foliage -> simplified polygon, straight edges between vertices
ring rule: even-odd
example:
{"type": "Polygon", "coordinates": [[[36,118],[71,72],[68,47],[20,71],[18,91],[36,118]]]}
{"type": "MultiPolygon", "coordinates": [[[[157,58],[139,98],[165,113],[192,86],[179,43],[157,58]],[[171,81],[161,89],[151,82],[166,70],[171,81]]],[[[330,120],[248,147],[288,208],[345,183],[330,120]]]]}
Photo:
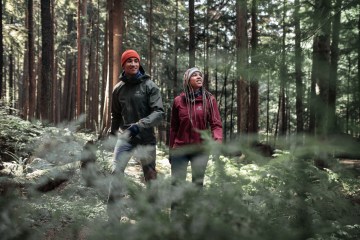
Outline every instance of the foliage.
{"type": "MultiPolygon", "coordinates": [[[[4,170],[0,172],[0,206],[1,211],[0,232],[3,239],[107,239],[285,239],[358,239],[360,235],[359,214],[359,205],[351,203],[350,199],[360,198],[359,179],[340,166],[335,166],[330,169],[320,170],[314,166],[311,154],[302,154],[311,152],[312,147],[292,148],[287,151],[278,151],[277,157],[270,159],[254,154],[244,144],[235,143],[224,146],[208,141],[205,147],[213,153],[207,169],[204,189],[200,190],[189,182],[171,188],[168,160],[162,149],[158,149],[158,160],[159,178],[147,187],[142,183],[141,168],[134,160],[129,163],[126,180],[121,185],[126,189],[123,196],[114,208],[108,209],[106,204],[108,184],[115,179],[109,174],[109,162],[111,158],[111,142],[99,144],[96,151],[97,161],[87,173],[93,181],[89,186],[83,171],[78,164],[81,157],[82,147],[93,136],[80,133],[71,128],[71,137],[65,134],[62,128],[47,127],[23,121],[13,116],[6,115],[1,121],[0,139],[11,137],[18,140],[7,143],[12,146],[19,146],[19,142],[25,146],[32,145],[30,156],[38,155],[35,146],[48,146],[49,140],[56,141],[57,148],[48,148],[48,155],[42,155],[43,160],[54,164],[42,171],[33,167],[30,172],[26,166],[19,174],[4,174],[4,170]],[[37,191],[37,187],[45,177],[54,178],[67,170],[71,170],[67,181],[51,191],[44,193],[37,191]],[[231,154],[237,147],[248,157],[236,157],[231,154]],[[169,210],[172,201],[180,203],[174,211],[169,210]],[[119,220],[107,219],[111,213],[119,214],[119,220]],[[65,157],[52,159],[51,156],[68,155],[68,161],[64,162],[65,157]]],[[[18,148],[14,155],[19,157],[27,147],[18,148]]]]}

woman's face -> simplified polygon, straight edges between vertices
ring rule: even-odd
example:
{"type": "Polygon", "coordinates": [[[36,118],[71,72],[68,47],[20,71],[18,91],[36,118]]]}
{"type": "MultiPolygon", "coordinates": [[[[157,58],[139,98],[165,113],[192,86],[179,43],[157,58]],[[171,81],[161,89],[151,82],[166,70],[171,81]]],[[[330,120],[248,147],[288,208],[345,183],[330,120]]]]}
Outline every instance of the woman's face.
{"type": "Polygon", "coordinates": [[[135,76],[139,70],[140,64],[138,59],[136,58],[128,58],[125,62],[123,66],[124,71],[126,76],[135,76]]]}
{"type": "Polygon", "coordinates": [[[191,76],[189,81],[189,85],[191,86],[193,90],[196,90],[202,87],[203,85],[203,77],[201,73],[199,72],[194,72],[191,76]]]}

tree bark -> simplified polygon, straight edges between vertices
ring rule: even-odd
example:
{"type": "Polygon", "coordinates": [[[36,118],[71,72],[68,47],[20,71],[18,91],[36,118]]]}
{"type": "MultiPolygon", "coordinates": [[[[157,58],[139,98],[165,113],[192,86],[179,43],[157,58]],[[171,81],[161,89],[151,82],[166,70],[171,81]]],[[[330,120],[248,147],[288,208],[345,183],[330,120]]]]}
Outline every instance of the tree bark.
{"type": "MultiPolygon", "coordinates": [[[[108,77],[109,61],[109,23],[110,19],[109,18],[109,14],[107,14],[107,16],[105,20],[104,39],[104,44],[103,57],[104,59],[102,65],[102,76],[101,97],[101,104],[100,108],[101,118],[100,120],[101,124],[100,136],[104,136],[103,135],[107,130],[107,126],[110,126],[109,119],[109,106],[108,108],[109,102],[108,89],[109,81],[108,77]]],[[[107,7],[108,13],[110,8],[111,0],[107,0],[107,7]]]]}
{"type": "Polygon", "coordinates": [[[247,66],[247,45],[248,41],[247,36],[247,5],[246,0],[236,0],[236,33],[237,69],[237,118],[237,123],[238,135],[240,135],[247,132],[248,121],[247,117],[248,111],[248,85],[245,70],[247,66]]]}
{"type": "Polygon", "coordinates": [[[28,115],[30,119],[34,117],[35,112],[36,100],[36,80],[34,74],[34,55],[35,57],[34,48],[34,44],[33,13],[33,0],[28,0],[28,50],[29,66],[28,64],[29,72],[29,110],[28,115]]]}
{"type": "MultiPolygon", "coordinates": [[[[0,58],[0,99],[2,99],[3,93],[3,83],[6,83],[3,80],[3,70],[4,64],[3,59],[4,53],[3,36],[3,24],[1,20],[0,25],[0,56],[3,56],[1,57],[0,58]]],[[[0,19],[4,19],[3,18],[2,10],[3,11],[2,3],[3,5],[2,0],[0,2],[0,19]]]]}
{"type": "Polygon", "coordinates": [[[174,26],[175,24],[174,41],[174,66],[173,85],[173,96],[174,98],[178,95],[181,90],[181,86],[178,86],[178,76],[177,78],[178,72],[178,67],[177,69],[178,61],[178,25],[179,11],[178,0],[176,0],[176,7],[175,12],[176,10],[175,17],[175,21],[174,26]]]}
{"type": "Polygon", "coordinates": [[[296,132],[299,133],[303,132],[304,123],[303,122],[303,93],[302,70],[302,58],[301,39],[300,16],[299,17],[300,7],[300,2],[299,0],[295,0],[294,4],[295,4],[294,20],[295,30],[295,71],[296,93],[296,104],[295,102],[296,108],[296,132]]]}
{"type": "MultiPolygon", "coordinates": [[[[258,133],[259,103],[259,91],[258,76],[257,71],[253,71],[252,76],[250,83],[250,92],[249,115],[249,127],[248,125],[249,133],[256,134],[258,133]]],[[[251,41],[250,40],[251,46],[251,51],[252,69],[258,69],[257,49],[258,43],[257,20],[257,0],[252,0],[251,13],[251,41]]],[[[253,137],[257,140],[256,136],[253,137]]]]}
{"type": "Polygon", "coordinates": [[[40,116],[41,120],[46,121],[51,121],[51,104],[52,100],[51,96],[52,90],[53,62],[52,56],[54,56],[53,51],[53,25],[51,13],[50,1],[46,0],[41,0],[41,25],[42,43],[41,66],[41,77],[40,100],[40,116]]]}
{"type": "Polygon", "coordinates": [[[282,136],[286,135],[287,131],[287,123],[286,104],[286,93],[285,95],[286,89],[287,70],[286,61],[286,30],[287,32],[286,25],[286,18],[285,20],[287,7],[286,4],[286,0],[283,0],[283,8],[282,29],[282,47],[281,56],[280,77],[280,96],[279,94],[280,106],[279,127],[279,135],[282,136]]]}
{"type": "Polygon", "coordinates": [[[78,52],[77,57],[77,81],[76,104],[77,108],[76,115],[78,119],[85,110],[85,81],[84,83],[85,75],[85,59],[86,43],[85,39],[86,33],[86,24],[87,0],[78,0],[78,11],[77,16],[78,14],[77,25],[77,48],[78,52]]]}
{"type": "Polygon", "coordinates": [[[341,12],[342,0],[336,0],[334,8],[335,14],[333,18],[332,29],[332,42],[330,48],[331,48],[330,65],[331,65],[329,73],[329,100],[328,98],[329,104],[329,110],[328,119],[329,133],[334,133],[337,129],[336,124],[337,126],[336,119],[336,106],[337,90],[338,72],[339,50],[339,46],[338,48],[340,35],[341,19],[341,12]]]}
{"type": "Polygon", "coordinates": [[[153,20],[153,2],[152,0],[148,0],[149,2],[149,10],[148,15],[149,13],[148,20],[148,60],[147,58],[148,66],[148,72],[151,77],[152,75],[152,45],[153,20]]]}
{"type": "MultiPolygon", "coordinates": [[[[72,52],[67,51],[65,55],[65,69],[64,82],[62,100],[62,108],[61,121],[65,120],[70,121],[74,118],[75,114],[74,100],[75,98],[76,86],[74,76],[75,66],[75,56],[72,52]]],[[[67,40],[71,43],[71,33],[74,29],[75,24],[74,19],[74,15],[70,13],[66,16],[67,20],[67,40]]],[[[67,3],[68,5],[68,0],[67,3]]]]}
{"type": "Polygon", "coordinates": [[[329,82],[330,60],[330,32],[331,24],[328,20],[330,16],[331,1],[325,0],[318,0],[319,4],[319,14],[318,16],[322,21],[319,22],[320,26],[320,33],[316,36],[318,39],[318,43],[315,54],[318,62],[318,69],[316,77],[317,83],[319,87],[319,95],[318,102],[315,104],[317,108],[316,123],[316,132],[321,135],[327,135],[329,127],[328,128],[329,98],[329,82]]]}
{"type": "Polygon", "coordinates": [[[111,89],[118,83],[119,79],[120,72],[121,66],[120,59],[121,61],[122,43],[123,39],[124,19],[124,1],[122,0],[114,0],[113,5],[113,16],[112,21],[113,31],[112,39],[113,37],[113,61],[112,65],[113,69],[113,76],[112,87],[111,89]]]}
{"type": "Polygon", "coordinates": [[[196,46],[195,37],[195,9],[194,0],[189,0],[189,68],[195,66],[195,50],[196,46]]]}
{"type": "MultiPolygon", "coordinates": [[[[358,102],[358,112],[357,117],[355,116],[358,120],[356,121],[358,125],[359,124],[360,114],[360,79],[360,44],[358,44],[357,51],[357,82],[358,102]]],[[[360,42],[360,14],[358,14],[358,42],[360,42]]],[[[357,132],[358,137],[360,133],[358,129],[357,132]]],[[[359,5],[360,7],[360,2],[359,5]]]]}

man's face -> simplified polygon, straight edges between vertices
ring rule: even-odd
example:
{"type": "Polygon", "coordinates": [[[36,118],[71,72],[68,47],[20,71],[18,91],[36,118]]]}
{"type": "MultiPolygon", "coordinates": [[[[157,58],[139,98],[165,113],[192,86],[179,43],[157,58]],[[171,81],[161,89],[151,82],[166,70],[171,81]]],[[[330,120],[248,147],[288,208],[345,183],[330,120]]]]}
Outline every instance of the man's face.
{"type": "Polygon", "coordinates": [[[132,58],[128,58],[125,62],[123,66],[124,71],[126,76],[132,76],[136,75],[139,70],[140,64],[138,59],[133,57],[132,58]]]}

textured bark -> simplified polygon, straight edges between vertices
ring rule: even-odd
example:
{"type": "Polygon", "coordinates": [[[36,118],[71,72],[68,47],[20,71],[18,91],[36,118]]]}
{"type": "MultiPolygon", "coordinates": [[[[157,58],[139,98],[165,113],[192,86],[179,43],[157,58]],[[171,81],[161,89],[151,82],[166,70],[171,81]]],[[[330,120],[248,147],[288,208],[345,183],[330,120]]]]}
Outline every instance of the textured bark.
{"type": "Polygon", "coordinates": [[[78,52],[77,57],[77,81],[76,104],[77,108],[76,115],[78,119],[82,113],[83,115],[85,108],[85,82],[84,84],[85,78],[85,56],[86,44],[85,40],[86,32],[86,22],[87,0],[78,0],[77,24],[77,48],[78,52]]]}
{"type": "Polygon", "coordinates": [[[209,58],[209,52],[210,46],[209,48],[210,41],[210,37],[209,30],[211,18],[210,12],[211,10],[210,8],[212,4],[212,0],[208,0],[207,3],[206,11],[204,31],[205,35],[204,50],[205,57],[204,70],[204,87],[210,91],[211,91],[209,81],[209,63],[210,65],[209,58]]]}
{"type": "Polygon", "coordinates": [[[189,0],[189,67],[194,67],[195,65],[195,50],[196,46],[195,37],[195,11],[194,0],[189,0]]]}
{"type": "MultiPolygon", "coordinates": [[[[61,85],[61,81],[59,81],[57,77],[58,67],[58,58],[55,58],[55,47],[53,43],[51,46],[53,56],[51,56],[53,68],[52,77],[52,104],[51,102],[52,121],[53,123],[58,124],[60,120],[60,107],[61,91],[62,87],[61,85]]],[[[53,33],[52,40],[54,43],[54,39],[57,34],[57,30],[56,25],[57,27],[57,22],[53,20],[53,33]]],[[[55,12],[55,8],[54,4],[51,4],[51,13],[52,19],[56,19],[55,12]]]]}
{"type": "Polygon", "coordinates": [[[148,20],[148,60],[147,58],[148,66],[148,72],[152,77],[152,42],[153,32],[152,34],[153,28],[153,2],[152,0],[148,0],[149,2],[149,9],[148,15],[149,13],[148,20]]]}
{"type": "Polygon", "coordinates": [[[331,23],[328,20],[330,16],[330,11],[331,3],[327,0],[318,0],[316,5],[319,14],[315,17],[319,17],[319,26],[321,30],[315,37],[317,38],[317,44],[314,49],[314,52],[317,63],[317,70],[315,73],[315,79],[317,84],[319,88],[319,95],[315,104],[316,110],[316,115],[315,116],[316,120],[315,124],[316,128],[316,133],[322,135],[326,135],[328,131],[328,110],[329,88],[329,82],[330,60],[330,27],[331,23]]]}
{"type": "MultiPolygon", "coordinates": [[[[75,72],[75,55],[67,50],[65,60],[65,70],[63,91],[62,100],[62,112],[60,120],[62,121],[67,120],[65,121],[70,121],[74,118],[75,114],[75,106],[74,104],[76,88],[76,80],[74,72],[75,72]]],[[[75,26],[74,15],[70,13],[67,16],[67,29],[68,41],[72,43],[71,34],[75,26]]]]}
{"type": "MultiPolygon", "coordinates": [[[[360,103],[360,43],[357,48],[357,54],[358,52],[357,59],[357,85],[358,83],[357,87],[358,99],[358,103],[360,103]]],[[[358,42],[360,42],[360,14],[358,14],[358,42]]],[[[360,114],[360,104],[356,104],[358,105],[358,109],[357,124],[359,124],[360,114]]],[[[358,132],[357,131],[358,137],[360,133],[358,132]]],[[[360,3],[359,4],[360,6],[360,3]]]]}
{"type": "Polygon", "coordinates": [[[302,69],[302,60],[301,37],[300,19],[299,15],[300,7],[300,2],[299,0],[295,0],[295,10],[294,14],[295,28],[295,70],[296,92],[296,129],[297,133],[299,133],[303,132],[304,123],[303,120],[303,92],[302,69]]]}
{"type": "Polygon", "coordinates": [[[91,40],[92,44],[92,48],[91,52],[92,52],[90,60],[94,66],[90,68],[91,77],[89,77],[89,82],[91,82],[91,97],[90,110],[91,110],[89,114],[91,120],[91,124],[90,127],[95,130],[97,126],[98,128],[99,122],[99,89],[100,85],[99,70],[99,31],[98,27],[99,23],[99,15],[96,15],[92,16],[92,26],[93,24],[92,30],[93,28],[91,40]]]}
{"type": "MultiPolygon", "coordinates": [[[[8,58],[9,64],[9,78],[8,80],[9,84],[9,88],[8,90],[10,94],[9,95],[9,99],[10,105],[13,109],[15,107],[14,100],[15,85],[14,82],[14,66],[13,61],[14,63],[13,56],[13,46],[11,46],[10,49],[10,53],[8,58]]],[[[12,110],[10,107],[9,114],[12,114],[12,110]]]]}
{"type": "Polygon", "coordinates": [[[178,23],[179,13],[178,4],[178,0],[176,0],[176,7],[175,12],[176,10],[175,19],[175,23],[174,42],[174,72],[173,83],[174,81],[173,90],[173,97],[175,98],[179,93],[181,89],[181,86],[178,86],[178,80],[177,74],[178,76],[178,70],[177,66],[178,64],[178,23]]]}
{"type": "MultiPolygon", "coordinates": [[[[108,35],[109,29],[109,18],[107,17],[105,21],[104,38],[104,44],[103,57],[104,59],[102,65],[102,75],[101,96],[101,104],[100,108],[101,118],[100,120],[101,124],[101,129],[100,136],[101,136],[107,131],[107,127],[110,126],[109,121],[109,112],[108,103],[109,105],[108,87],[109,81],[107,75],[108,77],[109,61],[109,33],[108,35]]],[[[109,9],[109,7],[111,0],[107,0],[107,9],[109,9]]]]}
{"type": "Polygon", "coordinates": [[[282,135],[286,135],[287,131],[287,126],[286,97],[286,93],[285,95],[286,89],[287,70],[286,61],[286,30],[287,32],[286,25],[286,18],[285,20],[286,14],[286,0],[283,0],[283,9],[282,30],[282,45],[280,69],[280,92],[279,97],[280,103],[279,108],[280,106],[279,113],[280,111],[279,120],[279,135],[284,136],[282,135]]]}
{"type": "Polygon", "coordinates": [[[28,64],[29,73],[28,71],[29,77],[29,110],[28,115],[30,119],[34,117],[35,112],[36,100],[36,81],[34,73],[34,55],[35,57],[34,48],[34,36],[33,21],[34,23],[33,14],[33,0],[28,0],[28,57],[29,61],[28,64]]]}
{"type": "MultiPolygon", "coordinates": [[[[249,115],[249,122],[248,131],[253,134],[257,134],[258,130],[259,120],[258,121],[259,115],[259,89],[258,76],[256,71],[253,71],[250,83],[250,92],[249,115]]],[[[251,41],[250,39],[251,47],[251,51],[252,69],[258,69],[257,48],[258,44],[257,21],[257,0],[252,0],[251,15],[251,41]]]]}
{"type": "Polygon", "coordinates": [[[336,119],[336,106],[337,90],[338,72],[339,50],[339,44],[341,20],[341,10],[342,0],[336,0],[335,7],[334,9],[335,13],[333,20],[332,27],[332,33],[331,54],[331,65],[329,73],[329,95],[328,102],[329,106],[328,123],[328,127],[329,133],[334,133],[337,129],[336,124],[337,126],[336,119]]]}
{"type": "MultiPolygon", "coordinates": [[[[3,57],[1,57],[0,60],[0,99],[2,99],[3,91],[3,83],[6,83],[3,80],[3,67],[4,63],[3,61],[3,57]]],[[[1,20],[0,25],[0,56],[4,56],[3,36],[3,24],[1,20]]],[[[3,18],[2,9],[3,11],[2,3],[3,5],[2,0],[0,2],[0,19],[4,19],[3,18]]]]}
{"type": "Polygon", "coordinates": [[[52,18],[51,14],[50,1],[46,0],[41,0],[41,25],[42,43],[41,66],[41,77],[40,100],[40,116],[41,120],[46,121],[51,121],[51,104],[52,96],[51,98],[52,90],[53,62],[52,56],[54,56],[53,51],[53,25],[52,18]]]}
{"type": "Polygon", "coordinates": [[[236,5],[236,38],[237,60],[237,120],[237,124],[238,134],[247,133],[247,126],[248,102],[248,85],[245,70],[247,66],[247,16],[247,5],[246,0],[237,0],[236,5]]]}
{"type": "Polygon", "coordinates": [[[122,50],[123,33],[124,25],[124,1],[122,0],[114,0],[113,5],[113,19],[112,17],[113,25],[112,23],[113,29],[113,54],[113,78],[112,87],[114,87],[118,82],[119,77],[120,73],[121,64],[120,61],[122,50]]]}

